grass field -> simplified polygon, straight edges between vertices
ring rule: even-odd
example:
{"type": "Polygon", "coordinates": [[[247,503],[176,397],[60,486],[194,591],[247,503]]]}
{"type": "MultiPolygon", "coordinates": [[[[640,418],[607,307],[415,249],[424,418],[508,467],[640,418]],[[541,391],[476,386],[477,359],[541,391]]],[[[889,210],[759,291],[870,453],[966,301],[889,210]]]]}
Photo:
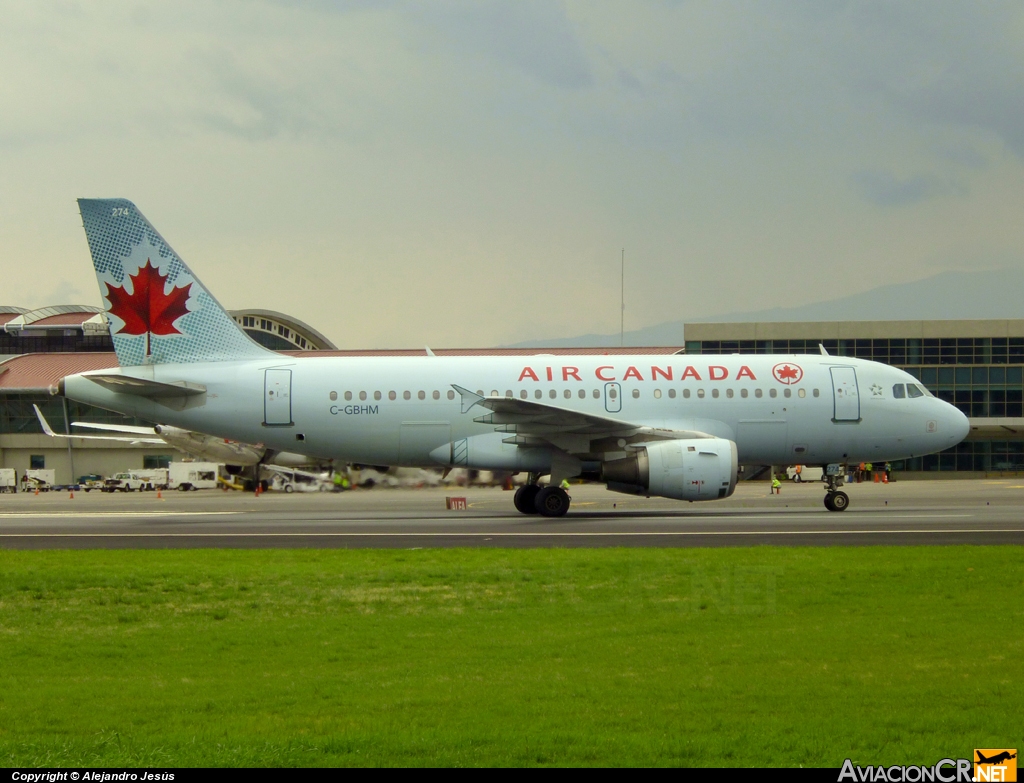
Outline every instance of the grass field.
{"type": "Polygon", "coordinates": [[[933,763],[943,756],[968,755],[974,747],[1024,747],[1020,706],[1024,701],[1024,550],[1013,547],[342,551],[0,551],[0,765],[528,765],[540,764],[839,765],[847,755],[862,763],[933,763]]]}

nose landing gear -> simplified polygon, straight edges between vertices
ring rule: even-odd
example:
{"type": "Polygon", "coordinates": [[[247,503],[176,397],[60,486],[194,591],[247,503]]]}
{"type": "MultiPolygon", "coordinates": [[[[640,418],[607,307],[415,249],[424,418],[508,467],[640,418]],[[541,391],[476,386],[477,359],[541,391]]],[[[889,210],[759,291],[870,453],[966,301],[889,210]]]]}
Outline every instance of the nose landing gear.
{"type": "Polygon", "coordinates": [[[826,494],[824,498],[824,505],[829,511],[838,512],[846,510],[850,502],[849,496],[844,492],[838,489],[838,485],[842,482],[842,475],[828,470],[826,477],[826,494]]]}

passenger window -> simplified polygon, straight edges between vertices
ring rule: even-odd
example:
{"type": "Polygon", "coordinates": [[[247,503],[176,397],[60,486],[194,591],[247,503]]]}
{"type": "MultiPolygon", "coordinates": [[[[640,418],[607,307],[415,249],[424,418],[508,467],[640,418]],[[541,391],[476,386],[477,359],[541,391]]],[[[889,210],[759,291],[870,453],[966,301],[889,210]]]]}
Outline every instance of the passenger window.
{"type": "Polygon", "coordinates": [[[581,399],[585,399],[586,397],[586,391],[583,389],[579,389],[578,394],[579,398],[581,399]]]}
{"type": "Polygon", "coordinates": [[[437,389],[432,392],[432,396],[434,400],[439,400],[440,398],[440,393],[437,389]]]}
{"type": "Polygon", "coordinates": [[[772,399],[777,397],[777,389],[773,388],[769,390],[769,395],[772,399]]]}
{"type": "Polygon", "coordinates": [[[543,395],[542,390],[538,389],[536,390],[535,391],[535,398],[537,399],[541,399],[543,395]]]}
{"type": "Polygon", "coordinates": [[[359,394],[359,399],[364,402],[367,398],[367,393],[364,391],[360,391],[359,394]]]}
{"type": "Polygon", "coordinates": [[[477,390],[477,394],[482,397],[485,396],[483,390],[477,390]]]}
{"type": "Polygon", "coordinates": [[[905,398],[905,388],[903,384],[895,384],[893,387],[893,399],[901,399],[905,398]]]}
{"type": "Polygon", "coordinates": [[[660,389],[655,389],[653,393],[653,395],[655,399],[659,399],[662,397],[662,393],[660,389]]]}
{"type": "Polygon", "coordinates": [[[346,401],[351,401],[352,399],[352,393],[351,391],[347,391],[344,393],[344,397],[346,401]]]}
{"type": "Polygon", "coordinates": [[[802,388],[798,390],[798,397],[801,398],[805,398],[806,396],[806,390],[802,388]]]}
{"type": "Polygon", "coordinates": [[[425,400],[426,396],[425,391],[422,390],[418,391],[417,396],[419,400],[425,400]]]}
{"type": "Polygon", "coordinates": [[[600,390],[598,389],[594,389],[593,392],[593,396],[596,400],[600,398],[600,390]]]}
{"type": "Polygon", "coordinates": [[[740,390],[740,395],[743,399],[748,397],[748,389],[744,388],[740,390]]]}
{"type": "Polygon", "coordinates": [[[639,398],[640,396],[640,390],[635,388],[632,390],[632,394],[633,398],[639,398]]]}
{"type": "Polygon", "coordinates": [[[494,389],[493,391],[492,389],[490,396],[495,397],[499,396],[499,394],[498,390],[494,389]]]}
{"type": "Polygon", "coordinates": [[[612,387],[608,390],[609,398],[613,400],[617,398],[617,391],[615,387],[612,387]]]}
{"type": "Polygon", "coordinates": [[[784,391],[784,397],[789,398],[792,396],[792,391],[791,389],[787,387],[784,391]]]}
{"type": "Polygon", "coordinates": [[[674,399],[675,399],[677,395],[676,390],[673,388],[668,390],[668,394],[669,398],[674,399]]]}
{"type": "Polygon", "coordinates": [[[557,394],[556,390],[550,388],[549,393],[549,398],[554,399],[556,398],[557,394]]]}
{"type": "Polygon", "coordinates": [[[697,392],[697,397],[702,399],[705,397],[705,393],[703,389],[698,389],[697,392]]]}
{"type": "Polygon", "coordinates": [[[684,389],[683,392],[683,397],[687,399],[689,399],[691,395],[691,393],[689,389],[684,389]]]}
{"type": "Polygon", "coordinates": [[[511,398],[515,395],[514,394],[512,390],[506,390],[505,395],[506,398],[511,398]]]}
{"type": "Polygon", "coordinates": [[[565,389],[563,395],[565,399],[571,399],[572,394],[571,390],[567,389],[565,389]]]}
{"type": "Polygon", "coordinates": [[[330,400],[332,401],[336,401],[338,397],[338,395],[336,391],[331,391],[329,395],[330,400]]]}
{"type": "Polygon", "coordinates": [[[764,395],[762,389],[758,388],[754,390],[754,394],[755,398],[760,398],[764,395]]]}
{"type": "Polygon", "coordinates": [[[389,391],[388,398],[393,401],[397,399],[397,393],[394,391],[389,391]]]}
{"type": "Polygon", "coordinates": [[[813,391],[813,397],[818,398],[820,395],[819,389],[815,388],[813,391]]]}
{"type": "Polygon", "coordinates": [[[379,401],[382,397],[382,395],[380,391],[375,391],[374,394],[374,399],[379,401]]]}
{"type": "Polygon", "coordinates": [[[528,397],[528,391],[524,389],[520,391],[520,398],[523,399],[527,399],[528,397]]]}
{"type": "Polygon", "coordinates": [[[915,398],[924,396],[924,394],[921,390],[916,384],[911,384],[906,384],[907,389],[908,397],[915,398]]]}
{"type": "Polygon", "coordinates": [[[734,389],[730,388],[726,390],[726,394],[727,398],[731,398],[730,399],[734,397],[734,389]]]}
{"type": "Polygon", "coordinates": [[[712,390],[712,397],[716,399],[719,398],[719,389],[716,388],[712,390]]]}
{"type": "Polygon", "coordinates": [[[448,400],[454,400],[455,394],[456,393],[452,390],[447,391],[447,396],[448,400]]]}
{"type": "Polygon", "coordinates": [[[411,398],[411,392],[407,390],[403,392],[403,399],[406,400],[410,400],[411,398]]]}

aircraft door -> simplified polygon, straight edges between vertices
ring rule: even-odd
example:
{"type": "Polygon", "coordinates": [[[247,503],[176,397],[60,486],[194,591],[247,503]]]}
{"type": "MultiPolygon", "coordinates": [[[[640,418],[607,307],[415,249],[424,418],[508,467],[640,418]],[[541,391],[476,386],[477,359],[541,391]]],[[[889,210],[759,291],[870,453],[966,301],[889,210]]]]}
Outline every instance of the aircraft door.
{"type": "Polygon", "coordinates": [[[607,412],[616,413],[621,411],[622,404],[621,397],[621,385],[615,382],[605,383],[604,390],[604,397],[605,407],[607,412]]]}
{"type": "Polygon", "coordinates": [[[858,387],[855,368],[851,367],[830,367],[834,393],[834,411],[833,422],[859,422],[861,418],[858,387]]]}
{"type": "Polygon", "coordinates": [[[287,369],[267,369],[265,373],[264,412],[264,426],[292,426],[291,386],[292,371],[287,369]]]}

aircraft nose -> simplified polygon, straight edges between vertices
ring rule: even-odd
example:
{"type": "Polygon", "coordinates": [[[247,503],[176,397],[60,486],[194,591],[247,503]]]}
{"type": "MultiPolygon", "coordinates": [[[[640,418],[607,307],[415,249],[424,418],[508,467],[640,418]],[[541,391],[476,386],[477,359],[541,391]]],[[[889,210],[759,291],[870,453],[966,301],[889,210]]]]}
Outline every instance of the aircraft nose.
{"type": "Polygon", "coordinates": [[[970,426],[968,417],[958,409],[953,406],[950,406],[948,430],[953,433],[956,441],[958,443],[966,438],[970,431],[970,426]]]}

